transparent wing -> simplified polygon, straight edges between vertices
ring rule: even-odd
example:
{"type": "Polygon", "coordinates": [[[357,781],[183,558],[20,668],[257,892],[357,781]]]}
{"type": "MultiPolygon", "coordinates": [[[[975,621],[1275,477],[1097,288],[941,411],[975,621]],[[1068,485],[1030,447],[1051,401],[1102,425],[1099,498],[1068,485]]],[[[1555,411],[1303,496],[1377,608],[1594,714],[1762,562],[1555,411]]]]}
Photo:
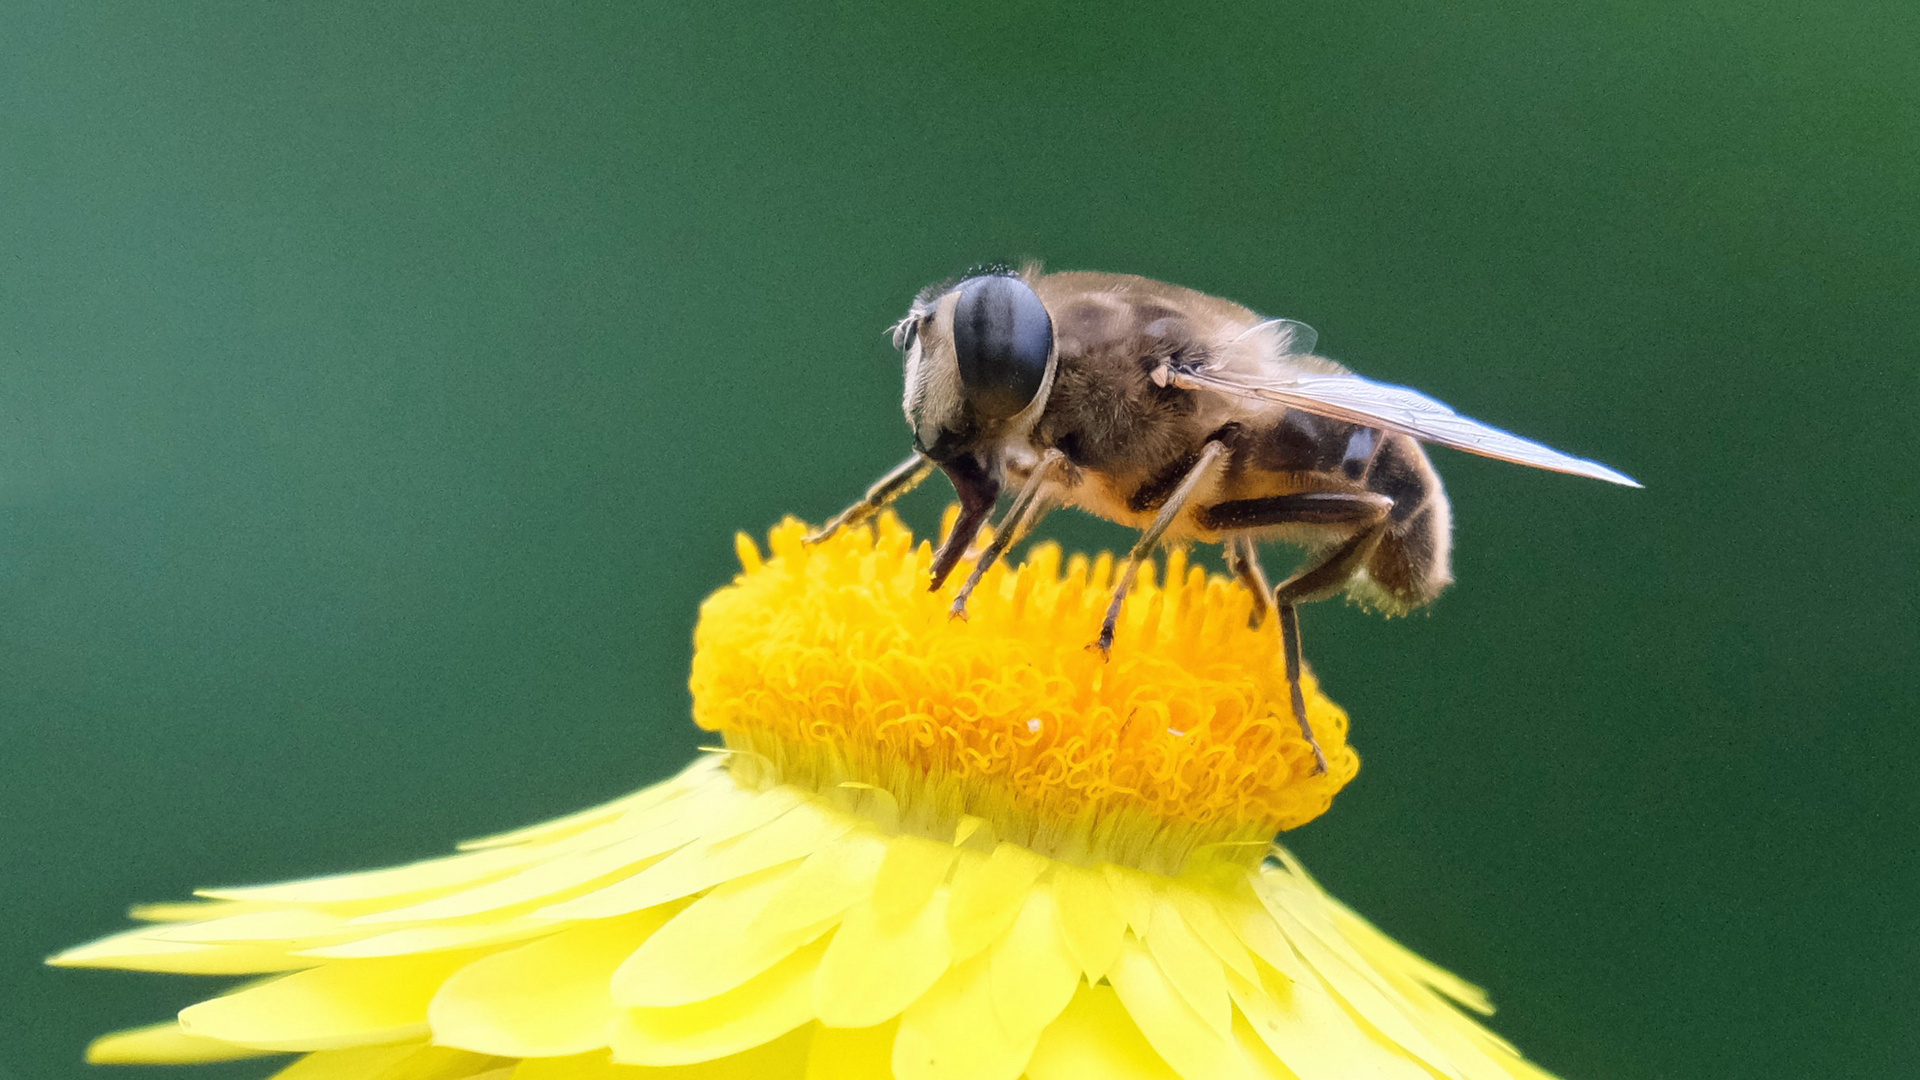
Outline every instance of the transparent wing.
{"type": "Polygon", "coordinates": [[[1275,340],[1275,355],[1283,356],[1312,354],[1317,344],[1317,331],[1307,324],[1294,320],[1282,318],[1271,318],[1257,323],[1236,337],[1235,341],[1257,334],[1270,334],[1275,340]]]}
{"type": "Polygon", "coordinates": [[[1360,425],[1396,431],[1424,441],[1522,465],[1586,477],[1637,488],[1643,486],[1629,476],[1600,463],[1570,455],[1462,415],[1440,401],[1407,387],[1370,381],[1354,375],[1309,373],[1281,374],[1264,378],[1202,370],[1172,373],[1171,383],[1190,389],[1208,389],[1281,404],[1360,425]]]}

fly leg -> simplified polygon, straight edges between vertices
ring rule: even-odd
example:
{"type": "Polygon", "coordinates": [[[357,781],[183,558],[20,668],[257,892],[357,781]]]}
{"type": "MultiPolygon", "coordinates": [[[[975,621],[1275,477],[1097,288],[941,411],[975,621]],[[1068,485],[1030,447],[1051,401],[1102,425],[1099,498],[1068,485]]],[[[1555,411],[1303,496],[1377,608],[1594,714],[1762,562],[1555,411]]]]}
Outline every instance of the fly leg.
{"type": "Polygon", "coordinates": [[[1198,458],[1168,497],[1155,518],[1137,540],[1105,616],[1098,639],[1091,645],[1104,655],[1110,652],[1118,617],[1124,600],[1136,577],[1140,563],[1151,554],[1161,538],[1178,518],[1195,490],[1227,452],[1227,444],[1216,440],[1207,443],[1202,449],[1198,458]]]}
{"type": "Polygon", "coordinates": [[[1381,539],[1393,501],[1376,493],[1309,492],[1221,503],[1203,509],[1198,515],[1202,525],[1214,529],[1252,528],[1289,524],[1310,524],[1351,529],[1349,537],[1289,577],[1273,590],[1273,605],[1278,615],[1284,669],[1294,716],[1314,755],[1316,775],[1325,773],[1328,764],[1308,721],[1301,681],[1303,664],[1297,605],[1328,597],[1341,592],[1361,569],[1381,539]]]}
{"type": "Polygon", "coordinates": [[[1271,609],[1271,588],[1258,558],[1256,543],[1251,536],[1242,534],[1223,543],[1223,551],[1229,571],[1233,573],[1251,593],[1254,601],[1248,622],[1249,628],[1259,628],[1271,609]]]}
{"type": "Polygon", "coordinates": [[[964,619],[966,606],[971,594],[994,563],[1013,545],[1022,540],[1051,508],[1051,500],[1043,491],[1055,472],[1066,460],[1066,454],[1056,449],[1050,449],[1045,452],[1002,519],[1001,524],[991,543],[979,559],[952,602],[949,616],[964,619]]]}
{"type": "Polygon", "coordinates": [[[1301,639],[1297,610],[1298,604],[1336,594],[1343,589],[1364,564],[1381,538],[1382,529],[1377,524],[1362,531],[1343,543],[1320,562],[1297,572],[1274,590],[1274,604],[1278,613],[1283,657],[1291,704],[1297,722],[1313,753],[1316,774],[1326,773],[1327,760],[1314,735],[1307,716],[1301,681],[1303,664],[1301,639]]]}
{"type": "Polygon", "coordinates": [[[918,485],[934,469],[934,464],[916,452],[873,484],[862,498],[804,539],[807,544],[820,543],[843,529],[857,526],[871,519],[892,502],[918,485]]]}

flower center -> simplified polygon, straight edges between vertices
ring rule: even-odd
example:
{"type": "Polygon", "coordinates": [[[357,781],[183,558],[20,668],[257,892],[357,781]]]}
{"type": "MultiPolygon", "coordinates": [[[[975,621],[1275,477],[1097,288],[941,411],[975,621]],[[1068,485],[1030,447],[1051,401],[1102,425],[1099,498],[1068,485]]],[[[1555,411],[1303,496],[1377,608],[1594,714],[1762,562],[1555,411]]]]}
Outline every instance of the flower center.
{"type": "Polygon", "coordinates": [[[691,681],[694,720],[724,736],[734,773],[757,787],[789,782],[870,805],[883,800],[902,827],[945,838],[979,818],[998,836],[1071,861],[1105,859],[1161,870],[1179,869],[1203,847],[1239,863],[1257,861],[1271,835],[1317,817],[1358,770],[1358,758],[1346,742],[1347,717],[1305,677],[1309,719],[1331,765],[1320,775],[1290,707],[1273,620],[1249,627],[1253,599],[1241,585],[1187,566],[1181,551],[1169,557],[1164,583],[1146,566],[1123,610],[1110,658],[1088,648],[1113,590],[1113,558],[1063,558],[1057,545],[1038,546],[1021,566],[991,570],[972,598],[967,620],[949,618],[950,598],[925,588],[932,551],[889,514],[875,528],[850,530],[816,546],[803,545],[804,525],[790,519],[771,531],[769,559],[744,534],[737,540],[744,571],[701,608],[691,681]]]}

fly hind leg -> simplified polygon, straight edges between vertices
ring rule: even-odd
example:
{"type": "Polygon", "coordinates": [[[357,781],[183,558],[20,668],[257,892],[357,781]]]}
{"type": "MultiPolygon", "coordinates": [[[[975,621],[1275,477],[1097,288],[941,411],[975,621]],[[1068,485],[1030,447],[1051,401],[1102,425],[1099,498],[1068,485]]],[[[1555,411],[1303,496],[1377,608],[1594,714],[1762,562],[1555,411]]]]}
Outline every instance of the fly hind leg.
{"type": "Polygon", "coordinates": [[[1364,565],[1383,535],[1382,526],[1375,525],[1358,533],[1337,547],[1319,562],[1298,571],[1274,590],[1274,605],[1278,615],[1285,672],[1292,708],[1301,731],[1313,752],[1316,774],[1326,773],[1327,760],[1313,733],[1307,714],[1301,682],[1303,665],[1302,648],[1297,610],[1298,604],[1325,598],[1343,590],[1364,565]]]}
{"type": "Polygon", "coordinates": [[[1314,756],[1316,775],[1326,773],[1327,760],[1313,733],[1307,714],[1301,683],[1303,664],[1297,605],[1340,593],[1360,571],[1383,537],[1393,500],[1374,493],[1331,493],[1311,492],[1215,504],[1199,512],[1201,525],[1218,530],[1246,529],[1291,524],[1310,524],[1351,529],[1347,539],[1297,571],[1273,590],[1273,605],[1278,615],[1284,669],[1295,719],[1314,756]]]}

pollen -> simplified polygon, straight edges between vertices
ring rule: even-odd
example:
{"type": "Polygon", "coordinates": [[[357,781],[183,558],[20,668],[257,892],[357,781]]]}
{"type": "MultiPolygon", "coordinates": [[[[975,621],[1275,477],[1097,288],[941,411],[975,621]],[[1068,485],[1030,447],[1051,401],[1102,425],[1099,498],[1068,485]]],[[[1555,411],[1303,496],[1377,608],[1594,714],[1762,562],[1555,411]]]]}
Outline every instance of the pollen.
{"type": "Polygon", "coordinates": [[[1292,713],[1274,620],[1250,626],[1254,598],[1240,584],[1190,566],[1176,549],[1161,572],[1145,567],[1124,607],[1110,656],[1090,648],[1115,584],[1113,557],[1063,559],[1058,546],[1041,545],[1020,565],[989,570],[962,620],[948,614],[962,568],[940,593],[927,589],[932,550],[890,515],[816,545],[803,544],[806,526],[790,519],[771,531],[768,556],[745,534],[736,542],[744,570],[701,609],[691,681],[695,722],[724,736],[735,775],[758,787],[792,783],[878,806],[906,828],[948,838],[970,818],[990,824],[995,835],[1065,860],[1110,860],[1163,871],[1177,870],[1202,848],[1235,860],[1257,861],[1271,835],[1318,817],[1358,769],[1343,711],[1304,676],[1308,718],[1330,762],[1322,775],[1292,713]]]}

